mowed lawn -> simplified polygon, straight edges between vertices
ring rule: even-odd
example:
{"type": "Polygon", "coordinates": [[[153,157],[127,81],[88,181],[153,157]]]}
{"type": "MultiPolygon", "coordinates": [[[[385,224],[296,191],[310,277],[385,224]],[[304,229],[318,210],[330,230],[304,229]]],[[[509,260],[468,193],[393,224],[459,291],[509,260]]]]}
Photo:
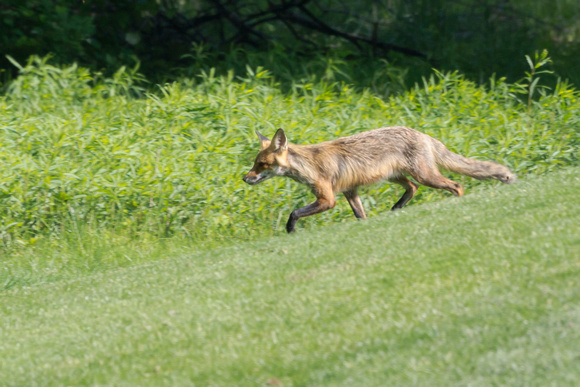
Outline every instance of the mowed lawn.
{"type": "Polygon", "coordinates": [[[269,238],[229,247],[71,279],[14,287],[0,293],[0,384],[8,386],[120,385],[143,386],[175,385],[218,386],[252,385],[295,386],[387,386],[410,385],[430,386],[471,385],[580,386],[580,168],[569,168],[547,175],[526,178],[510,186],[491,183],[464,196],[421,205],[411,205],[398,213],[385,213],[370,219],[301,229],[294,235],[269,238]]]}

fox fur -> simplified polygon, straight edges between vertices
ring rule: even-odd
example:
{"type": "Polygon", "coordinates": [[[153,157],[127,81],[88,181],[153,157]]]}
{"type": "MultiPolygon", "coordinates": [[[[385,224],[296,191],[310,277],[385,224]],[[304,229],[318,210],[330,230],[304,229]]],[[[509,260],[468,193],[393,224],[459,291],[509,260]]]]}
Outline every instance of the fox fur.
{"type": "Polygon", "coordinates": [[[246,183],[253,185],[275,176],[285,176],[310,187],[317,200],[313,203],[292,212],[286,226],[288,233],[294,231],[296,222],[299,218],[322,212],[335,207],[335,194],[344,193],[356,217],[363,218],[367,217],[356,189],[360,186],[371,184],[381,180],[386,180],[402,185],[406,192],[391,210],[402,208],[416,193],[419,186],[405,176],[411,176],[417,183],[434,188],[445,189],[457,196],[463,196],[463,189],[460,184],[446,178],[440,173],[439,168],[466,175],[478,179],[496,179],[506,183],[514,182],[516,177],[507,167],[493,162],[470,159],[450,151],[439,141],[428,135],[407,127],[386,127],[372,130],[330,141],[309,145],[298,145],[289,143],[283,130],[279,129],[271,140],[256,132],[260,140],[261,148],[255,160],[253,167],[243,179],[246,183]]]}

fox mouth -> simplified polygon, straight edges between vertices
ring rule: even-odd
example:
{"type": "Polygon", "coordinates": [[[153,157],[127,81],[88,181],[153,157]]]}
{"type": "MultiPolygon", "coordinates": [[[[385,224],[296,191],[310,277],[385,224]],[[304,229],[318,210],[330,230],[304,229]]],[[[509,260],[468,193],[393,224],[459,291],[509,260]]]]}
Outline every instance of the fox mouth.
{"type": "Polygon", "coordinates": [[[244,176],[243,181],[250,185],[254,185],[260,182],[261,180],[257,178],[252,179],[250,178],[245,178],[244,176]]]}
{"type": "Polygon", "coordinates": [[[250,185],[255,185],[271,177],[272,176],[264,175],[259,175],[255,177],[250,176],[252,177],[245,176],[243,179],[243,181],[250,185]]]}

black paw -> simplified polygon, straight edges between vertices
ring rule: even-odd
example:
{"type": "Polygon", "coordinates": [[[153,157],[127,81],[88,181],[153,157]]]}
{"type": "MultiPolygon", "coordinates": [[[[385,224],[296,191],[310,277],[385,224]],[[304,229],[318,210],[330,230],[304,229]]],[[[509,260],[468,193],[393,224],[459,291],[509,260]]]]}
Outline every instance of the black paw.
{"type": "Polygon", "coordinates": [[[295,215],[293,211],[290,216],[286,225],[286,229],[287,233],[290,233],[295,232],[295,225],[297,221],[297,217],[295,215]]]}

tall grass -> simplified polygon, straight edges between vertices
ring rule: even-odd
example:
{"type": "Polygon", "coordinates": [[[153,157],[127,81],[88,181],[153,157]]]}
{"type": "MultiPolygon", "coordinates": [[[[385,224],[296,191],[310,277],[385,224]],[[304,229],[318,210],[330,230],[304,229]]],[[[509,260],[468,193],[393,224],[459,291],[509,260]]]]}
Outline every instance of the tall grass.
{"type": "MultiPolygon", "coordinates": [[[[184,81],[157,86],[147,85],[136,69],[122,68],[110,79],[76,66],[55,67],[42,58],[32,58],[0,98],[0,239],[5,249],[67,240],[79,232],[100,232],[128,240],[144,240],[179,235],[198,243],[228,241],[284,232],[282,226],[291,210],[313,200],[305,188],[288,180],[276,179],[251,188],[240,179],[250,167],[258,145],[254,130],[271,135],[278,126],[286,129],[293,143],[313,143],[383,126],[402,125],[414,127],[441,140],[452,150],[474,158],[495,160],[511,167],[517,174],[541,173],[578,162],[580,94],[562,81],[552,90],[540,89],[528,103],[529,83],[508,84],[504,79],[491,79],[488,86],[478,86],[457,73],[436,73],[409,91],[383,99],[367,89],[360,90],[327,76],[295,81],[284,91],[266,69],[248,67],[246,73],[217,76],[211,69],[184,81]]],[[[383,185],[363,191],[363,202],[371,216],[388,209],[401,192],[398,187],[383,185]]],[[[352,217],[349,207],[341,201],[335,210],[301,221],[300,227],[352,217]]],[[[446,194],[424,188],[411,204],[434,200],[446,194]]],[[[469,191],[482,182],[456,176],[469,191]]]]}

